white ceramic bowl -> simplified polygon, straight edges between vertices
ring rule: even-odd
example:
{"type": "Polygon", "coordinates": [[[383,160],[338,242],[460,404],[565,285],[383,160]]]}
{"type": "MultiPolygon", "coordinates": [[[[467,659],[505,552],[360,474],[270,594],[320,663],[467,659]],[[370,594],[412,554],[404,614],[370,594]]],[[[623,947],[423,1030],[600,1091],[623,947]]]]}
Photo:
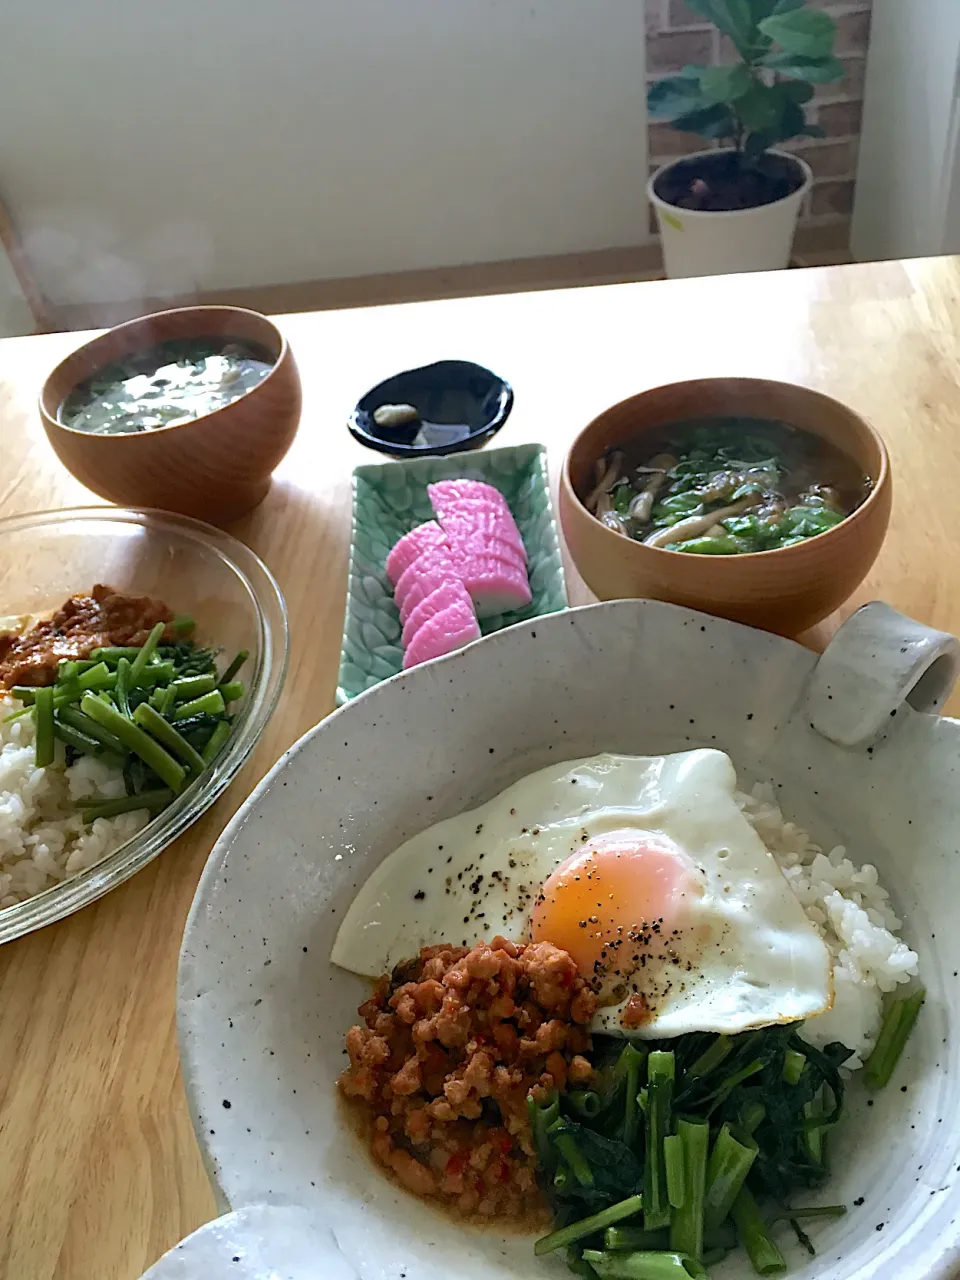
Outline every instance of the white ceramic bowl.
{"type": "MultiPolygon", "coordinates": [[[[960,723],[926,713],[941,704],[957,673],[957,643],[875,604],[853,617],[821,660],[795,643],[667,604],[625,600],[534,620],[386,682],[323,721],[285,756],[231,823],[210,857],[188,924],[180,965],[179,1021],[183,1067],[198,1134],[224,1207],[293,1201],[321,1214],[362,1280],[522,1280],[569,1275],[562,1261],[533,1259],[529,1239],[464,1228],[395,1188],[373,1165],[338,1110],[333,1082],[343,1065],[343,1039],[366,985],[328,964],[337,925],[357,886],[388,852],[416,831],[484,800],[522,775],[555,761],[603,751],[662,753],[704,744],[729,751],[744,782],[774,778],[783,809],[824,844],[843,841],[856,861],[875,861],[905,923],[905,936],[919,951],[929,1000],[894,1081],[869,1110],[858,1088],[832,1144],[834,1172],[823,1196],[852,1206],[846,1218],[817,1230],[818,1258],[790,1250],[791,1276],[813,1280],[947,1280],[960,1260],[960,1076],[954,1043],[960,949],[954,906],[960,898],[960,723]]],[[[747,1279],[750,1265],[731,1258],[712,1274],[747,1279]]]]}

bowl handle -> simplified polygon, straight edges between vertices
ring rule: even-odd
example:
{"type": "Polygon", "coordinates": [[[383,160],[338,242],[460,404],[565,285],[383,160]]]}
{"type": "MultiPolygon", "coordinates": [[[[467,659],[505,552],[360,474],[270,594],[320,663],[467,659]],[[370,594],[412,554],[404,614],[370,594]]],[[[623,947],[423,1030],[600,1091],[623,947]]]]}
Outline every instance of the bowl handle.
{"type": "Polygon", "coordinates": [[[806,713],[812,728],[834,743],[847,747],[867,747],[882,735],[904,703],[920,712],[937,712],[942,707],[960,674],[960,642],[955,636],[928,627],[909,618],[882,602],[872,602],[859,609],[841,626],[819,660],[806,686],[806,713]]]}

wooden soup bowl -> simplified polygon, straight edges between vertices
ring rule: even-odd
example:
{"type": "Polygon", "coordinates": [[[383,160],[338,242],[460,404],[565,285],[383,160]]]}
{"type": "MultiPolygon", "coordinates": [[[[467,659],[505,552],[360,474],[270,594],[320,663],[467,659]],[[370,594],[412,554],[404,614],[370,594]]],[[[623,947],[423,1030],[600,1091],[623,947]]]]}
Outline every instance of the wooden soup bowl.
{"type": "Polygon", "coordinates": [[[82,484],[113,503],[132,508],[157,508],[217,523],[228,523],[256,506],[268,492],[272,473],[294,440],[301,413],[301,385],[295,361],[286,339],[269,319],[259,313],[231,306],[191,306],[148,315],[122,324],[89,341],[62,361],[47,378],[40,396],[39,409],[46,434],[59,459],[82,484]],[[70,392],[93,373],[116,360],[170,339],[212,337],[246,338],[267,349],[276,363],[261,383],[229,404],[190,421],[144,432],[98,435],[66,427],[59,419],[60,409],[70,392]]]}
{"type": "Polygon", "coordinates": [[[816,624],[840,606],[862,582],[875,560],[887,530],[892,502],[892,483],[887,449],[874,429],[852,409],[821,393],[789,383],[745,378],[711,378],[664,385],[627,399],[602,412],[576,438],[565,460],[560,483],[560,520],[575,567],[600,600],[637,597],[663,600],[785,635],[794,635],[816,624]],[[873,485],[869,496],[855,512],[828,532],[794,545],[765,552],[728,556],[684,555],[635,542],[605,527],[583,504],[594,483],[594,464],[607,450],[684,420],[715,415],[732,415],[779,420],[823,438],[855,460],[873,485]]]}

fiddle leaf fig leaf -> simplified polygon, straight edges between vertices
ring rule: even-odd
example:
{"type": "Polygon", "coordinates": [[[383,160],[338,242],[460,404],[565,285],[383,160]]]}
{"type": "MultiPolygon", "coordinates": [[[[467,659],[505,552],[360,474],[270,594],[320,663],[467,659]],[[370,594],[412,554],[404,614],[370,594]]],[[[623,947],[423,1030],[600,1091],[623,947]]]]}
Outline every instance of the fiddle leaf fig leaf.
{"type": "Polygon", "coordinates": [[[745,128],[750,132],[774,130],[782,114],[782,104],[780,96],[776,94],[773,88],[757,82],[753,86],[751,92],[737,102],[737,113],[745,128]]]}
{"type": "Polygon", "coordinates": [[[716,139],[730,139],[736,136],[737,128],[735,118],[729,108],[721,104],[716,104],[679,117],[672,121],[673,128],[681,131],[695,133],[707,138],[716,139]]]}
{"type": "Polygon", "coordinates": [[[808,102],[814,97],[814,90],[812,84],[803,81],[793,80],[784,80],[777,85],[778,90],[786,97],[800,106],[808,102]]]}
{"type": "Polygon", "coordinates": [[[682,74],[666,78],[652,85],[648,93],[648,112],[655,119],[668,119],[687,114],[698,109],[704,105],[699,76],[695,78],[682,74]]]}
{"type": "Polygon", "coordinates": [[[755,36],[757,26],[751,11],[750,0],[688,0],[689,7],[715,26],[735,43],[739,51],[744,54],[748,51],[755,36]]]}
{"type": "Polygon", "coordinates": [[[700,87],[704,101],[711,103],[732,103],[750,93],[755,81],[748,67],[741,63],[733,66],[713,67],[705,68],[700,78],[700,87]]]}
{"type": "MultiPolygon", "coordinates": [[[[754,25],[758,25],[762,20],[776,12],[779,0],[749,0],[749,4],[752,20],[754,25]]],[[[796,2],[802,4],[805,0],[796,0],[796,2]]]]}
{"type": "Polygon", "coordinates": [[[785,51],[810,57],[827,57],[832,53],[836,32],[836,24],[830,16],[820,11],[795,9],[790,11],[772,15],[759,23],[759,30],[785,51]]]}
{"type": "Polygon", "coordinates": [[[815,57],[785,52],[780,52],[768,55],[762,59],[762,65],[785,76],[817,83],[829,83],[842,79],[845,73],[844,64],[835,56],[815,57]]]}

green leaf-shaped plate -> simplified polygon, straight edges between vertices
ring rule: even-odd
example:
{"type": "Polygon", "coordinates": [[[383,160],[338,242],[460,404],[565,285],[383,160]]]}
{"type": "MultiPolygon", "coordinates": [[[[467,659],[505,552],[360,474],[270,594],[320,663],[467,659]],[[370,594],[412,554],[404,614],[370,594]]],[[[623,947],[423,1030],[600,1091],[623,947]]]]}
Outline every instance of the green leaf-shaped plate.
{"type": "Polygon", "coordinates": [[[527,552],[532,601],[525,609],[482,620],[481,629],[485,635],[522,620],[563,610],[568,604],[557,529],[550,500],[544,446],[531,444],[470,453],[361,466],[354,470],[353,522],[347,603],[337,695],[339,705],[401,670],[402,656],[399,614],[385,570],[386,557],[397,540],[416,525],[434,518],[426,487],[437,480],[463,478],[479,480],[497,487],[507,500],[516,521],[527,552]]]}

